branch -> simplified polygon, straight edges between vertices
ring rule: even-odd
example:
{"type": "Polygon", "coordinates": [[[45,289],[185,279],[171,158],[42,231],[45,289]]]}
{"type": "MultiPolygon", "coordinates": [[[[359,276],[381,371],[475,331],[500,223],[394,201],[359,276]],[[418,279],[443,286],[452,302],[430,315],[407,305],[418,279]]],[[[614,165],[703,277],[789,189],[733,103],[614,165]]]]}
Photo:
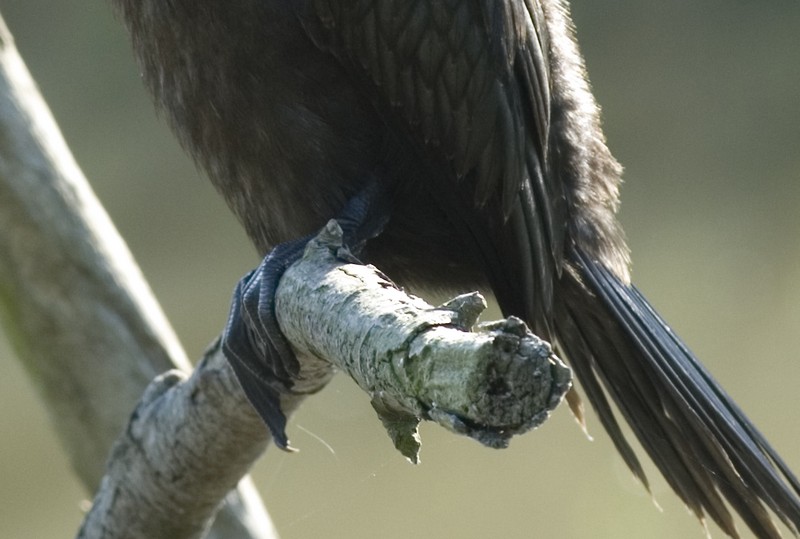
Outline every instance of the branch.
{"type": "Polygon", "coordinates": [[[437,308],[404,293],[372,266],[341,263],[342,231],[333,220],[309,244],[302,259],[289,268],[282,277],[276,295],[276,312],[282,330],[299,355],[332,362],[351,376],[372,398],[372,403],[398,449],[413,462],[418,462],[419,439],[416,431],[420,419],[430,419],[456,433],[467,435],[491,447],[506,447],[510,438],[540,425],[561,400],[571,384],[570,370],[553,354],[549,345],[531,333],[521,320],[514,318],[477,326],[478,332],[470,331],[486,304],[478,293],[462,295],[437,308]]]}
{"type": "MultiPolygon", "coordinates": [[[[191,370],[185,354],[124,243],[91,190],[68,149],[48,109],[15,48],[10,34],[0,17],[0,313],[5,331],[46,405],[53,424],[79,478],[91,492],[99,484],[108,451],[148,382],[167,369],[191,370]]],[[[270,529],[249,528],[248,520],[266,513],[247,481],[230,502],[213,537],[264,537],[270,529]]],[[[256,445],[263,448],[263,436],[256,445]]]]}
{"type": "MultiPolygon", "coordinates": [[[[193,538],[202,536],[221,501],[263,452],[268,441],[264,425],[246,400],[217,342],[209,349],[189,379],[182,371],[170,371],[156,378],[146,390],[135,410],[126,429],[114,445],[105,477],[79,533],[78,538],[193,538]]],[[[268,517],[263,514],[251,514],[251,526],[262,534],[275,535],[268,517]]]]}

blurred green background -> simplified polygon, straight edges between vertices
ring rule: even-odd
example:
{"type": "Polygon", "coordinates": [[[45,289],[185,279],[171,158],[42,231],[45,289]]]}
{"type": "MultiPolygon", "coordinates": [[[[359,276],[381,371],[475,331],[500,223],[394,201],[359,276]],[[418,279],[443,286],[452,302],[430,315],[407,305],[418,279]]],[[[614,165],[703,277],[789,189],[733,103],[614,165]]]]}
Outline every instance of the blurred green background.
{"type": "MultiPolygon", "coordinates": [[[[612,150],[626,167],[622,217],[633,249],[635,281],[797,471],[800,464],[800,240],[800,3],[786,0],[740,1],[605,2],[575,1],[573,12],[612,150]]],[[[595,442],[588,442],[564,408],[539,430],[513,442],[510,450],[493,451],[424,424],[422,464],[414,468],[394,451],[364,396],[342,376],[320,395],[309,400],[292,421],[289,434],[301,452],[293,456],[270,450],[254,468],[255,479],[284,538],[349,537],[474,537],[649,538],[702,537],[702,530],[649,467],[654,494],[662,513],[625,469],[593,416],[589,421],[595,442]]],[[[69,0],[0,0],[1,11],[82,167],[131,248],[192,358],[221,330],[234,282],[257,261],[241,230],[156,116],[140,83],[123,30],[106,3],[69,0]]],[[[70,537],[82,519],[78,504],[89,496],[73,478],[34,389],[0,335],[0,538],[70,537]]]]}

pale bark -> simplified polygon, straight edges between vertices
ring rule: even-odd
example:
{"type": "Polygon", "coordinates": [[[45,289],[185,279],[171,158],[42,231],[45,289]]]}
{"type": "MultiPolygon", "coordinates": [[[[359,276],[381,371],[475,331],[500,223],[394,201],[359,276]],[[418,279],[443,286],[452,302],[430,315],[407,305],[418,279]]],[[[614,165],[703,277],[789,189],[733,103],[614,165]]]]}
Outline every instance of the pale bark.
{"type": "MultiPolygon", "coordinates": [[[[38,390],[77,475],[89,491],[94,491],[100,482],[109,450],[148,383],[160,373],[174,368],[187,373],[192,367],[128,250],[90,188],[69,151],[47,107],[16,50],[4,22],[0,18],[0,316],[15,351],[38,390]]],[[[267,515],[248,480],[230,496],[224,514],[210,536],[225,538],[270,537],[271,527],[262,525],[267,515]]],[[[263,435],[251,443],[253,448],[263,449],[263,435]]]]}
{"type": "Polygon", "coordinates": [[[286,270],[276,291],[275,307],[281,329],[300,356],[332,363],[351,376],[372,399],[372,404],[398,449],[413,462],[418,462],[419,439],[416,428],[421,419],[432,420],[456,433],[466,435],[492,448],[506,447],[511,437],[536,427],[547,419],[571,385],[570,371],[552,352],[550,345],[532,334],[521,320],[515,318],[474,326],[486,305],[479,293],[464,294],[436,308],[404,292],[374,267],[341,262],[352,257],[342,250],[342,231],[333,220],[308,245],[302,259],[286,270]]]}
{"type": "MultiPolygon", "coordinates": [[[[190,377],[177,370],[164,373],[150,384],[136,407],[126,428],[114,445],[106,473],[78,537],[103,539],[124,538],[196,538],[204,535],[221,502],[264,450],[268,441],[264,425],[246,400],[219,346],[215,344],[207,352],[190,377]]],[[[265,511],[250,510],[246,522],[260,538],[276,534],[265,511]]],[[[235,498],[226,500],[228,505],[237,503],[235,498]]]]}

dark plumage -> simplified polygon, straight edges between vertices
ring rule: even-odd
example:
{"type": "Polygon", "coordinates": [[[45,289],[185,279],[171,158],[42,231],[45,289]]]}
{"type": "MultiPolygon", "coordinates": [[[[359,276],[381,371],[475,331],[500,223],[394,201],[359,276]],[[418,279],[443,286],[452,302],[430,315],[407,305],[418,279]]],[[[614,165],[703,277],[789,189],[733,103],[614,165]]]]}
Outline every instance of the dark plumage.
{"type": "Polygon", "coordinates": [[[390,220],[383,234],[368,243],[364,256],[400,283],[450,289],[478,286],[491,288],[505,313],[523,317],[537,334],[554,342],[570,362],[602,422],[631,471],[647,485],[640,463],[623,435],[608,401],[609,395],[669,484],[699,518],[709,514],[727,534],[737,535],[724,500],[739,513],[758,537],[777,537],[767,508],[795,532],[800,525],[800,485],[770,446],[629,281],[627,248],[615,217],[621,169],[608,151],[564,1],[560,0],[117,0],[131,33],[146,82],[179,137],[229,203],[261,253],[317,230],[369,181],[376,180],[391,194],[390,220]]]}

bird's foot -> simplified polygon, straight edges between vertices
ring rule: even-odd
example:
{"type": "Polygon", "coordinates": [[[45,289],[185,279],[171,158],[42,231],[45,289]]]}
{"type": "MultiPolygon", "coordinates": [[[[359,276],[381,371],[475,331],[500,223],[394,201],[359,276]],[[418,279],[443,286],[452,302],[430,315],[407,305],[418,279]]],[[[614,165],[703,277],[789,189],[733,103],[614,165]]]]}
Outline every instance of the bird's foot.
{"type": "Polygon", "coordinates": [[[285,450],[291,450],[285,431],[286,417],[280,407],[279,396],[291,392],[294,377],[299,374],[300,366],[287,340],[279,328],[275,312],[274,298],[278,283],[285,270],[300,257],[309,237],[278,245],[266,256],[258,267],[240,280],[233,294],[231,310],[223,336],[223,350],[237,377],[248,399],[268,427],[277,446],[285,450]]]}
{"type": "MultiPolygon", "coordinates": [[[[285,270],[301,257],[311,235],[303,238],[278,245],[266,256],[258,267],[240,280],[234,292],[229,316],[222,340],[223,350],[246,396],[269,429],[277,446],[285,450],[292,450],[285,431],[287,419],[280,406],[280,396],[291,393],[293,384],[300,374],[300,365],[288,342],[279,327],[275,311],[275,295],[279,281],[285,270]]],[[[366,242],[381,232],[388,218],[388,212],[384,211],[382,191],[374,180],[349,201],[337,219],[343,231],[343,246],[337,254],[344,261],[358,263],[357,257],[366,242]]]]}

